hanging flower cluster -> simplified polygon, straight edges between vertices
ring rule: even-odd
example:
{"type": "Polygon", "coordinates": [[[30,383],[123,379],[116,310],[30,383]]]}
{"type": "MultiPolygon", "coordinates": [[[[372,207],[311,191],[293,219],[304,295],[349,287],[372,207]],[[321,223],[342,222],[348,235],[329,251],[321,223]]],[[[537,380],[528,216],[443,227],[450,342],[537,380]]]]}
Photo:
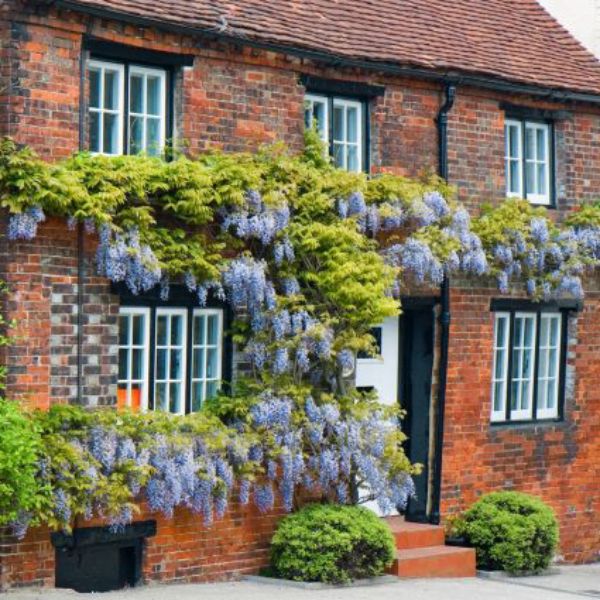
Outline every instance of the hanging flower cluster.
{"type": "Polygon", "coordinates": [[[19,213],[12,214],[9,219],[7,235],[9,240],[33,240],[37,234],[38,225],[45,220],[45,216],[44,212],[40,206],[33,206],[19,213]]]}
{"type": "Polygon", "coordinates": [[[527,202],[516,200],[507,200],[502,206],[484,213],[475,225],[476,230],[486,248],[491,266],[491,272],[496,278],[501,293],[508,293],[512,287],[525,281],[527,293],[533,298],[546,300],[559,297],[583,298],[582,277],[598,266],[597,243],[593,232],[586,228],[558,227],[540,211],[535,211],[527,202]]]}
{"type": "Polygon", "coordinates": [[[112,229],[109,225],[103,225],[100,230],[96,258],[98,273],[116,283],[124,282],[133,294],[138,294],[150,290],[161,283],[162,277],[162,271],[159,263],[152,249],[146,244],[140,242],[139,232],[135,229],[131,229],[125,233],[121,233],[112,229]]]}

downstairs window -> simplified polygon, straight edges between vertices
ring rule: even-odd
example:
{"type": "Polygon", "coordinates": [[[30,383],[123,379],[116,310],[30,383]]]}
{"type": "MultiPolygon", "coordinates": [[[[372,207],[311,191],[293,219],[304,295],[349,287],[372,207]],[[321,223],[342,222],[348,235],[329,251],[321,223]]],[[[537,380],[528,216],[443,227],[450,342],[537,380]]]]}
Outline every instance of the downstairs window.
{"type": "Polygon", "coordinates": [[[561,407],[563,396],[566,353],[564,349],[566,316],[563,311],[545,311],[540,309],[528,311],[515,310],[499,311],[495,313],[491,422],[527,421],[559,418],[562,412],[561,407]]]}
{"type": "Polygon", "coordinates": [[[219,390],[224,376],[224,312],[222,308],[201,308],[185,305],[165,305],[146,303],[140,306],[130,305],[121,307],[119,317],[119,351],[118,404],[137,410],[158,410],[179,414],[198,411],[206,400],[215,396],[219,390]]]}

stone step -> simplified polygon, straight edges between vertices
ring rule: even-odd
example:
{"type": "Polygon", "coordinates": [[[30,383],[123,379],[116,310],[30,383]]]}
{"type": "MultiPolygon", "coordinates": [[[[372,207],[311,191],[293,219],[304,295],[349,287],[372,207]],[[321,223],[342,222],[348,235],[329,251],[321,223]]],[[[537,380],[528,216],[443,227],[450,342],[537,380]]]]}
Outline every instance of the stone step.
{"type": "Polygon", "coordinates": [[[409,549],[443,545],[445,541],[445,533],[443,527],[429,524],[406,522],[403,517],[389,517],[385,519],[389,526],[395,538],[397,549],[409,549]]]}
{"type": "Polygon", "coordinates": [[[476,573],[475,550],[471,548],[456,547],[439,545],[432,546],[398,550],[397,556],[388,572],[401,578],[466,577],[474,577],[476,573]]]}

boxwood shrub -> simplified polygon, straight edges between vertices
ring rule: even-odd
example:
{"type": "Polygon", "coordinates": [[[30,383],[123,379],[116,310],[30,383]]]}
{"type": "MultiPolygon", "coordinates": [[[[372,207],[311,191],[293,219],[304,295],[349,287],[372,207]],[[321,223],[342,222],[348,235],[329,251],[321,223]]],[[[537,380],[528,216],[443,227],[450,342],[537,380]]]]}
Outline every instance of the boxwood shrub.
{"type": "Polygon", "coordinates": [[[476,551],[478,568],[489,570],[504,570],[512,573],[525,572],[538,572],[548,567],[553,557],[558,541],[558,524],[552,509],[537,498],[523,493],[508,491],[491,493],[484,496],[467,510],[456,524],[457,530],[476,551]]]}
{"type": "Polygon", "coordinates": [[[285,517],[280,523],[272,541],[272,565],[275,576],[293,580],[339,583],[380,575],[391,563],[395,555],[395,546],[393,536],[386,523],[364,507],[321,504],[313,504],[305,507],[298,512],[285,517]]]}

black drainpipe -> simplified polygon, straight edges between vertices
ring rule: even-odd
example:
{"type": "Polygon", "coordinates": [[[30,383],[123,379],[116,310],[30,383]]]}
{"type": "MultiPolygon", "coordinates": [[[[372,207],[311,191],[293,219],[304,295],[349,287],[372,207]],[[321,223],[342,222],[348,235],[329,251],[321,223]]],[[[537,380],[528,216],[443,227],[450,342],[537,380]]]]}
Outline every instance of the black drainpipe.
{"type": "MultiPolygon", "coordinates": [[[[83,347],[84,335],[83,330],[84,320],[83,316],[84,296],[85,270],[85,247],[84,226],[80,219],[77,224],[77,366],[77,403],[79,406],[83,405],[83,347]]],[[[85,150],[85,128],[84,121],[85,99],[85,75],[87,52],[82,43],[80,55],[79,110],[79,151],[85,150]]]]}
{"type": "MultiPolygon", "coordinates": [[[[444,437],[444,424],[448,361],[449,332],[451,318],[450,295],[450,282],[449,275],[445,274],[440,289],[440,350],[438,376],[438,406],[435,433],[435,453],[434,457],[432,507],[430,521],[436,524],[440,522],[440,511],[442,472],[442,457],[444,437]]],[[[456,94],[456,85],[448,83],[445,88],[445,100],[437,115],[438,141],[439,175],[448,182],[448,113],[452,109],[456,94]]]]}

